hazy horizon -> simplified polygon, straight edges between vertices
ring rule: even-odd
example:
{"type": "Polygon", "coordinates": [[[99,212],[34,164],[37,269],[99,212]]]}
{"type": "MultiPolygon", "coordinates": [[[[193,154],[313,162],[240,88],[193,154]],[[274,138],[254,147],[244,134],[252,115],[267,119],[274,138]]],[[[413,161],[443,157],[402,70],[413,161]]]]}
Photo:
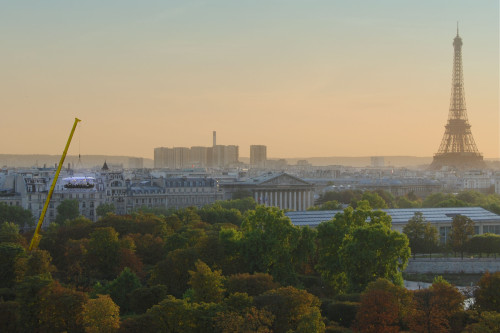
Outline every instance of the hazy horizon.
{"type": "Polygon", "coordinates": [[[452,43],[458,20],[463,41],[463,67],[468,118],[479,151],[487,158],[499,158],[499,1],[448,0],[405,2],[395,0],[371,1],[259,1],[253,2],[215,1],[184,1],[177,4],[158,1],[112,1],[103,3],[94,0],[85,2],[33,1],[3,3],[0,15],[4,51],[0,68],[3,74],[1,107],[4,116],[0,124],[0,154],[61,154],[75,117],[82,118],[68,154],[152,157],[154,147],[211,146],[213,129],[217,131],[217,144],[240,146],[240,156],[248,156],[250,144],[265,144],[268,148],[268,156],[278,158],[394,156],[429,157],[436,153],[442,138],[448,115],[453,59],[452,43]]]}

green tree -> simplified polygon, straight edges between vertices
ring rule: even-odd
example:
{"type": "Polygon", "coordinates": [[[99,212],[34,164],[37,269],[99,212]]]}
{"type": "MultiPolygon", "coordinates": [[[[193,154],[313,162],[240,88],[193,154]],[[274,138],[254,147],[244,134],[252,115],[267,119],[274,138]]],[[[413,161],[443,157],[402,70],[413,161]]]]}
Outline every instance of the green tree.
{"type": "Polygon", "coordinates": [[[323,210],[338,210],[342,208],[342,204],[335,200],[331,200],[333,201],[327,201],[318,206],[312,206],[307,209],[308,211],[323,210]]]}
{"type": "Polygon", "coordinates": [[[218,201],[212,205],[206,206],[199,210],[199,215],[203,221],[211,224],[220,223],[231,223],[235,225],[240,225],[243,219],[242,215],[240,211],[234,208],[227,209],[222,207],[222,206],[218,201]]]}
{"type": "Polygon", "coordinates": [[[112,333],[117,331],[120,325],[119,308],[108,295],[98,295],[98,298],[94,299],[90,299],[84,304],[82,314],[86,333],[112,333]]]}
{"type": "Polygon", "coordinates": [[[171,332],[175,333],[192,332],[196,332],[197,325],[195,315],[195,309],[198,304],[189,303],[185,300],[177,299],[170,295],[157,305],[154,306],[146,312],[151,316],[153,327],[158,327],[160,332],[171,332]]]}
{"type": "Polygon", "coordinates": [[[466,244],[468,240],[474,233],[474,222],[469,218],[465,216],[461,215],[457,215],[453,217],[450,235],[450,239],[452,248],[455,252],[461,252],[461,258],[463,259],[464,250],[466,249],[466,244]]]}
{"type": "Polygon", "coordinates": [[[377,209],[387,208],[388,206],[386,202],[378,193],[368,191],[364,191],[361,200],[365,200],[369,202],[369,203],[372,208],[377,209]]]}
{"type": "Polygon", "coordinates": [[[25,246],[27,245],[26,241],[19,233],[19,226],[16,224],[12,222],[3,222],[0,226],[0,243],[8,242],[12,243],[16,243],[25,246]]]}
{"type": "Polygon", "coordinates": [[[0,223],[6,222],[10,222],[14,223],[20,227],[20,228],[24,228],[26,226],[34,226],[34,219],[32,214],[30,210],[26,210],[19,206],[10,206],[4,203],[0,203],[0,223]]]}
{"type": "Polygon", "coordinates": [[[347,207],[342,213],[338,213],[331,221],[321,223],[317,229],[318,262],[316,268],[326,282],[338,293],[344,292],[348,289],[361,291],[365,288],[366,284],[380,277],[389,279],[398,284],[402,282],[401,271],[406,265],[410,254],[407,237],[390,229],[392,219],[384,212],[370,210],[366,201],[360,201],[357,210],[347,207]]]}
{"type": "Polygon", "coordinates": [[[25,249],[21,245],[12,243],[0,243],[0,288],[10,288],[14,286],[16,277],[16,263],[17,259],[25,254],[25,249]]]}
{"type": "Polygon", "coordinates": [[[354,203],[360,200],[362,196],[363,192],[360,190],[347,190],[343,191],[329,191],[321,194],[315,203],[320,205],[328,201],[337,201],[343,204],[349,204],[354,203]]]}
{"type": "Polygon", "coordinates": [[[229,294],[238,293],[245,293],[251,296],[257,296],[272,289],[280,287],[279,283],[273,281],[273,279],[271,275],[263,273],[247,274],[249,273],[243,273],[239,274],[235,274],[228,277],[225,284],[229,294]]]}
{"type": "Polygon", "coordinates": [[[437,247],[438,243],[438,234],[437,229],[428,222],[426,220],[421,212],[415,212],[413,217],[411,218],[403,229],[403,233],[407,235],[412,253],[414,254],[414,258],[416,253],[427,253],[431,254],[437,247]]]}
{"type": "Polygon", "coordinates": [[[351,234],[344,238],[340,251],[341,264],[346,275],[349,287],[353,291],[362,291],[368,283],[379,278],[385,278],[396,284],[401,285],[403,281],[402,276],[402,272],[406,266],[410,255],[409,243],[407,237],[403,234],[392,230],[387,226],[380,224],[375,224],[357,228],[351,232],[351,234]]]}
{"type": "Polygon", "coordinates": [[[482,253],[486,253],[488,257],[492,254],[494,254],[496,259],[496,254],[500,252],[500,235],[493,234],[489,233],[479,235],[475,235],[468,239],[467,246],[468,252],[473,253],[478,253],[481,257],[482,253]]]}
{"type": "Polygon", "coordinates": [[[403,196],[404,197],[398,197],[395,202],[395,205],[399,208],[417,208],[421,205],[419,201],[415,200],[413,201],[408,198],[403,196]]]}
{"type": "Polygon", "coordinates": [[[121,314],[125,314],[131,312],[131,298],[130,293],[142,286],[138,277],[127,267],[121,272],[119,276],[108,284],[104,289],[110,295],[113,300],[120,308],[121,314]]]}
{"type": "Polygon", "coordinates": [[[232,200],[220,201],[217,202],[222,208],[227,209],[235,209],[239,210],[242,214],[250,210],[254,210],[255,209],[257,205],[255,201],[252,197],[247,197],[243,198],[236,199],[238,198],[236,198],[232,200]]]}
{"type": "Polygon", "coordinates": [[[195,263],[199,258],[198,252],[192,248],[186,249],[177,249],[167,254],[166,258],[155,265],[151,271],[151,276],[149,282],[150,285],[154,285],[158,284],[165,285],[169,291],[170,294],[180,298],[188,287],[189,275],[188,271],[195,268],[195,263]]]}
{"type": "Polygon", "coordinates": [[[130,297],[130,301],[131,311],[135,313],[140,314],[145,313],[148,309],[157,304],[167,297],[168,294],[166,286],[162,285],[154,285],[156,286],[138,288],[131,292],[130,297]]]}
{"type": "Polygon", "coordinates": [[[434,193],[427,196],[422,203],[422,207],[429,207],[427,208],[439,207],[441,202],[452,199],[455,197],[451,194],[446,194],[439,192],[438,193],[434,193]]]}
{"type": "Polygon", "coordinates": [[[212,271],[205,263],[199,260],[195,263],[196,271],[189,271],[190,277],[189,283],[194,291],[194,300],[197,302],[203,302],[207,303],[212,302],[217,303],[222,300],[224,291],[224,278],[220,270],[216,270],[212,271]]]}
{"type": "Polygon", "coordinates": [[[66,199],[68,200],[63,200],[57,207],[57,213],[55,222],[60,225],[64,223],[67,220],[71,220],[77,218],[80,214],[79,208],[79,204],[78,200],[74,199],[72,200],[66,199]]]}
{"type": "Polygon", "coordinates": [[[431,225],[429,221],[425,225],[423,240],[425,252],[429,254],[429,258],[431,258],[433,252],[437,250],[439,247],[439,240],[438,231],[436,227],[431,225]]]}
{"type": "Polygon", "coordinates": [[[283,211],[273,207],[267,207],[260,205],[255,210],[249,211],[245,214],[245,219],[242,225],[242,255],[247,265],[247,269],[251,272],[262,272],[271,274],[278,282],[285,284],[294,283],[296,279],[295,264],[294,259],[292,254],[297,246],[300,236],[300,229],[292,225],[290,219],[284,215],[283,211]]]}
{"type": "Polygon", "coordinates": [[[114,204],[112,203],[102,203],[96,208],[96,212],[99,217],[102,217],[108,214],[109,213],[115,213],[116,209],[114,204]]]}
{"type": "Polygon", "coordinates": [[[21,327],[21,332],[33,332],[33,327],[38,327],[39,319],[39,313],[40,309],[39,305],[41,292],[44,288],[50,285],[54,281],[50,278],[42,275],[36,275],[32,276],[27,276],[15,285],[16,300],[20,305],[20,318],[19,322],[21,327]]]}
{"type": "Polygon", "coordinates": [[[98,278],[102,278],[110,280],[116,276],[116,271],[119,267],[120,253],[120,242],[118,238],[118,234],[112,227],[107,227],[105,228],[97,228],[91,233],[91,237],[88,244],[87,261],[93,271],[93,274],[98,278]]]}

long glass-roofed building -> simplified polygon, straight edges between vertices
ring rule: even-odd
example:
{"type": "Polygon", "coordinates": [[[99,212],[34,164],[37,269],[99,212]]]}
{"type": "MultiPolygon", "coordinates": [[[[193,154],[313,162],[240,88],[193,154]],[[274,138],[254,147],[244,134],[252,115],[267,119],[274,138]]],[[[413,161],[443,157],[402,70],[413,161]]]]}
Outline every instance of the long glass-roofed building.
{"type": "MultiPolygon", "coordinates": [[[[392,219],[392,228],[400,232],[416,212],[421,212],[425,220],[429,222],[438,229],[440,236],[441,242],[446,242],[451,228],[452,221],[454,216],[459,215],[467,216],[475,222],[475,234],[491,233],[500,234],[500,216],[480,207],[456,207],[452,208],[416,208],[394,209],[383,209],[392,219]]],[[[327,211],[291,211],[286,213],[294,225],[299,226],[303,226],[316,227],[321,223],[332,219],[337,213],[343,210],[329,210],[327,211]]]]}

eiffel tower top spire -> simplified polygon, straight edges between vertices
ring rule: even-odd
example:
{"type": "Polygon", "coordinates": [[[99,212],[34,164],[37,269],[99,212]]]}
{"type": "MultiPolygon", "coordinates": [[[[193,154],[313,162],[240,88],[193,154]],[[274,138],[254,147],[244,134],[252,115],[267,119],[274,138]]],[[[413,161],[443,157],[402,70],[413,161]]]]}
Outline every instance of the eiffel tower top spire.
{"type": "Polygon", "coordinates": [[[448,121],[445,127],[445,132],[439,149],[431,165],[431,169],[439,169],[444,166],[448,166],[460,169],[475,168],[481,168],[485,167],[483,159],[476,146],[467,117],[464,88],[464,84],[462,62],[462,48],[463,44],[462,39],[459,35],[458,22],[457,23],[457,36],[453,39],[454,55],[452,78],[452,85],[448,121]]]}

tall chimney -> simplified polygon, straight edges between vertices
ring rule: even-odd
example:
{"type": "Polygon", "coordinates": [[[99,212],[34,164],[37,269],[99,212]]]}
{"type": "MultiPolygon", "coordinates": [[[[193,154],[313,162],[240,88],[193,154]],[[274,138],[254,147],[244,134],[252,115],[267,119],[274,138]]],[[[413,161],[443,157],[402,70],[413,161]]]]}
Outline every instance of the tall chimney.
{"type": "Polygon", "coordinates": [[[217,146],[216,145],[216,131],[213,131],[213,147],[217,146]]]}

